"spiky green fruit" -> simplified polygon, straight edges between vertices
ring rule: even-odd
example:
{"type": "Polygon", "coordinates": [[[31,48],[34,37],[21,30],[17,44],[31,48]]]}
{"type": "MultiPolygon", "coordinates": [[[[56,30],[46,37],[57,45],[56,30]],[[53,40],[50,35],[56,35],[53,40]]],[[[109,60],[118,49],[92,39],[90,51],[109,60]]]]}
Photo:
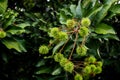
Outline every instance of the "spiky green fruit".
{"type": "Polygon", "coordinates": [[[59,33],[59,29],[56,27],[52,28],[51,28],[50,32],[50,36],[56,38],[58,37],[59,33]]]}
{"type": "Polygon", "coordinates": [[[96,66],[93,64],[90,65],[92,71],[93,73],[96,69],[96,66]]]}
{"type": "Polygon", "coordinates": [[[68,39],[68,34],[65,32],[61,32],[63,31],[59,32],[59,36],[58,37],[60,38],[57,38],[61,41],[64,41],[68,39]]]}
{"type": "Polygon", "coordinates": [[[83,79],[82,75],[78,74],[77,73],[74,77],[74,80],[83,80],[83,79]]]}
{"type": "Polygon", "coordinates": [[[69,29],[74,28],[75,24],[75,21],[72,19],[68,19],[70,20],[67,20],[66,24],[69,29]]]}
{"type": "Polygon", "coordinates": [[[91,67],[89,65],[87,66],[83,69],[83,72],[87,74],[91,73],[91,67]]]}
{"type": "Polygon", "coordinates": [[[102,67],[103,66],[103,62],[101,61],[97,61],[96,66],[102,67]]]}
{"type": "Polygon", "coordinates": [[[88,59],[88,62],[91,63],[95,63],[96,62],[96,58],[94,56],[90,56],[88,59]]]}
{"type": "Polygon", "coordinates": [[[60,62],[62,58],[63,60],[64,56],[64,55],[60,53],[56,53],[55,57],[54,55],[54,59],[56,62],[60,62]]]}
{"type": "Polygon", "coordinates": [[[63,58],[60,60],[60,64],[63,68],[65,65],[68,61],[68,59],[67,58],[63,58]]]}
{"type": "Polygon", "coordinates": [[[102,71],[102,67],[98,67],[100,66],[96,67],[95,71],[93,72],[96,74],[100,74],[102,71]]]}
{"type": "Polygon", "coordinates": [[[68,61],[65,65],[64,63],[64,67],[63,67],[65,71],[72,73],[72,72],[74,69],[74,64],[73,63],[69,61],[69,63],[68,61]]]}
{"type": "Polygon", "coordinates": [[[0,31],[0,38],[5,38],[6,36],[6,32],[2,31],[0,31]]]}
{"type": "Polygon", "coordinates": [[[88,18],[82,18],[81,23],[82,27],[83,26],[89,27],[91,23],[90,19],[88,18]]]}
{"type": "Polygon", "coordinates": [[[50,51],[49,50],[48,46],[43,45],[39,47],[39,53],[42,54],[46,54],[50,51]]]}
{"type": "Polygon", "coordinates": [[[81,56],[85,56],[87,52],[87,48],[84,44],[83,46],[78,46],[76,49],[76,53],[81,56]]]}
{"type": "Polygon", "coordinates": [[[79,35],[82,37],[90,35],[89,34],[89,29],[86,27],[81,27],[79,31],[79,35]]]}

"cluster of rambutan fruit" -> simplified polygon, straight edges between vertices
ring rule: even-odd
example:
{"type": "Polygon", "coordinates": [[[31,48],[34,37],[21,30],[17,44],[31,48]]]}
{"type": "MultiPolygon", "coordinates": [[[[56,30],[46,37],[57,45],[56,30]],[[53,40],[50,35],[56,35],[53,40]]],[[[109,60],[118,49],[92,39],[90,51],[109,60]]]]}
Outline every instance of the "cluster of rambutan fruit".
{"type": "MultiPolygon", "coordinates": [[[[77,65],[80,63],[73,63],[75,62],[71,60],[71,56],[73,55],[73,52],[77,52],[75,53],[79,55],[77,56],[82,56],[80,57],[86,56],[88,48],[87,47],[85,44],[86,40],[86,37],[89,36],[90,31],[89,27],[91,23],[90,19],[88,18],[83,18],[79,21],[78,21],[74,19],[69,19],[66,21],[65,28],[54,27],[50,29],[49,36],[53,38],[55,40],[59,42],[61,41],[65,41],[66,42],[64,46],[61,48],[63,49],[68,41],[70,40],[70,35],[74,34],[76,35],[75,38],[73,45],[73,49],[71,51],[69,58],[66,58],[63,53],[61,49],[59,50],[61,51],[56,52],[53,57],[55,61],[59,63],[61,67],[63,67],[64,70],[71,73],[75,72],[74,80],[83,80],[85,76],[94,75],[98,74],[102,72],[102,68],[103,62],[101,61],[97,61],[95,57],[93,55],[89,55],[89,57],[86,57],[84,61],[79,61],[82,62],[82,65],[77,65]],[[77,44],[76,46],[76,42],[79,37],[82,38],[81,44],[79,45],[77,44]],[[80,68],[78,67],[82,68],[80,70],[80,72],[74,71],[80,68]]],[[[43,45],[42,44],[39,48],[39,53],[41,54],[45,54],[49,53],[49,46],[43,45]]],[[[54,44],[53,42],[52,44],[54,44]]]]}

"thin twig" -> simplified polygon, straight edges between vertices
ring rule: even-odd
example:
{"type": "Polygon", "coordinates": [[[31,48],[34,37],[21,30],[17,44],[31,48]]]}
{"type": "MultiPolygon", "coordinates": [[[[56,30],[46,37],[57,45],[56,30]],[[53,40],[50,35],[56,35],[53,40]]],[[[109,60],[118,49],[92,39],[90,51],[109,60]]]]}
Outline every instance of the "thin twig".
{"type": "Polygon", "coordinates": [[[61,53],[64,48],[68,42],[70,38],[69,38],[60,50],[59,52],[61,53]]]}
{"type": "Polygon", "coordinates": [[[86,36],[85,36],[82,41],[81,45],[79,46],[85,45],[86,40],[86,36]]]}
{"type": "Polygon", "coordinates": [[[72,55],[75,48],[78,37],[78,33],[77,31],[76,36],[74,43],[73,48],[70,54],[69,59],[70,61],[72,56],[72,55]]]}

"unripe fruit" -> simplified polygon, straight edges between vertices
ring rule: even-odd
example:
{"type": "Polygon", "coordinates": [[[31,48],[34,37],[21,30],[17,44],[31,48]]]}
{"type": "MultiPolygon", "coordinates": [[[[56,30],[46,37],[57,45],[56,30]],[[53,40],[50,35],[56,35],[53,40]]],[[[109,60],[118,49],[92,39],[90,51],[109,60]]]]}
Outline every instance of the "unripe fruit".
{"type": "Polygon", "coordinates": [[[49,48],[47,46],[43,45],[39,47],[39,53],[42,54],[47,54],[49,52],[49,48]]]}
{"type": "Polygon", "coordinates": [[[93,73],[96,69],[96,66],[92,64],[93,65],[90,65],[92,71],[93,73]]]}
{"type": "Polygon", "coordinates": [[[59,33],[59,29],[56,27],[52,28],[51,27],[50,36],[56,38],[57,38],[59,34],[57,33],[59,33]]]}
{"type": "Polygon", "coordinates": [[[74,64],[73,63],[69,61],[69,62],[66,63],[63,68],[64,68],[65,71],[72,73],[72,72],[74,69],[74,64]]]}
{"type": "Polygon", "coordinates": [[[62,61],[60,60],[64,58],[63,54],[59,53],[58,53],[54,56],[54,60],[57,62],[58,62],[62,61]]]}
{"type": "Polygon", "coordinates": [[[83,79],[82,75],[78,74],[77,73],[74,77],[74,80],[83,80],[83,79]]]}
{"type": "Polygon", "coordinates": [[[81,27],[79,31],[79,35],[82,37],[87,36],[89,33],[89,29],[86,27],[81,27]]]}
{"type": "Polygon", "coordinates": [[[83,46],[78,46],[76,49],[76,53],[81,56],[85,56],[87,51],[87,47],[85,45],[83,46]]]}
{"type": "Polygon", "coordinates": [[[68,39],[68,34],[65,32],[61,32],[63,31],[59,32],[59,39],[60,41],[64,41],[68,39]]]}
{"type": "Polygon", "coordinates": [[[87,66],[83,69],[83,72],[87,74],[91,73],[91,67],[89,65],[87,66]]]}
{"type": "Polygon", "coordinates": [[[96,66],[102,67],[103,63],[102,61],[98,61],[96,64],[96,66]]]}
{"type": "Polygon", "coordinates": [[[6,36],[6,32],[2,31],[0,31],[0,38],[5,38],[6,36]]]}
{"type": "Polygon", "coordinates": [[[60,60],[60,64],[63,68],[65,65],[68,61],[68,59],[67,58],[63,58],[60,60]]]}
{"type": "Polygon", "coordinates": [[[89,27],[91,23],[90,19],[88,18],[82,18],[81,23],[82,27],[83,26],[89,27]]]}
{"type": "Polygon", "coordinates": [[[102,68],[100,67],[96,67],[95,71],[93,72],[96,74],[98,74],[102,72],[102,68]]]}
{"type": "Polygon", "coordinates": [[[72,19],[68,19],[70,20],[67,20],[66,24],[69,29],[74,28],[75,24],[75,21],[72,19]]]}
{"type": "Polygon", "coordinates": [[[96,58],[94,56],[90,56],[88,59],[88,62],[91,63],[95,63],[96,62],[96,58]]]}

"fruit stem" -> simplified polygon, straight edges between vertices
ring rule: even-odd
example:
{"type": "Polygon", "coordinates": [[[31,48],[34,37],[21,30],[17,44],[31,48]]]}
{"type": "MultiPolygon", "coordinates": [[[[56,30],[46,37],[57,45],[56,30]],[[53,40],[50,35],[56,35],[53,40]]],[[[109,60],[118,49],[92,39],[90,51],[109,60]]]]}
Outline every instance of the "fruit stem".
{"type": "Polygon", "coordinates": [[[69,39],[68,38],[66,42],[60,50],[59,52],[60,54],[68,42],[70,38],[69,39]]]}
{"type": "Polygon", "coordinates": [[[78,33],[77,31],[76,36],[73,46],[72,50],[69,57],[69,60],[71,60],[72,55],[75,48],[78,37],[78,33]]]}

